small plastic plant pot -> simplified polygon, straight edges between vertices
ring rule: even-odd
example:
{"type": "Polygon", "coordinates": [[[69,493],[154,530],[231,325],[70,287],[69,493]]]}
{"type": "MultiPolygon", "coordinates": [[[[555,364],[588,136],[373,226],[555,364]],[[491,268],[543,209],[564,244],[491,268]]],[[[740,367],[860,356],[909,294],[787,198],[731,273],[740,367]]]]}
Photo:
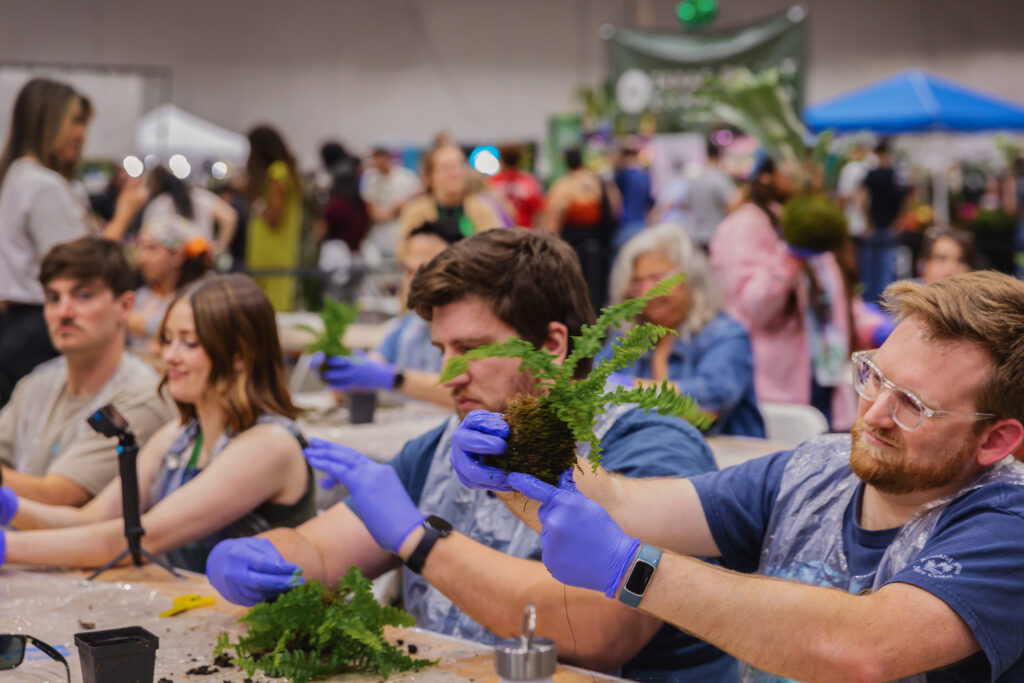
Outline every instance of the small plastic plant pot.
{"type": "Polygon", "coordinates": [[[349,399],[350,421],[353,424],[361,424],[372,423],[377,403],[377,392],[351,392],[347,395],[349,399]]]}
{"type": "Polygon", "coordinates": [[[77,633],[74,638],[80,656],[83,683],[103,683],[116,681],[120,683],[152,683],[154,676],[156,651],[159,646],[158,637],[139,626],[77,633]]]}

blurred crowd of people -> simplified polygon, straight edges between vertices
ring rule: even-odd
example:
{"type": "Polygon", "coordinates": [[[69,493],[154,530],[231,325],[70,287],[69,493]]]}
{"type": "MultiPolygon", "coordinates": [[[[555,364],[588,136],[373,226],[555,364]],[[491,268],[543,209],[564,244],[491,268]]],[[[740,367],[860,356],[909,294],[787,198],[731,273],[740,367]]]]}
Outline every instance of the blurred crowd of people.
{"type": "MultiPolygon", "coordinates": [[[[814,405],[840,430],[849,427],[854,403],[844,361],[852,351],[879,345],[890,325],[875,303],[892,280],[913,275],[899,266],[901,245],[911,244],[917,276],[928,282],[976,267],[978,255],[971,232],[946,226],[907,229],[915,192],[896,171],[888,141],[882,140],[870,155],[859,141],[847,151],[831,198],[844,214],[849,237],[838,250],[819,252],[794,247],[781,238],[781,210],[788,198],[809,191],[792,172],[764,157],[746,179],[732,177],[720,167],[721,148],[709,140],[703,163],[674,162],[655,192],[646,159],[634,142],[623,145],[599,173],[580,147],[564,150],[566,173],[546,187],[522,165],[524,148],[510,143],[499,148],[500,168],[489,177],[474,170],[452,135],[442,132],[420,156],[418,170],[405,167],[387,147],[376,147],[364,158],[334,140],[320,147],[321,170],[303,174],[282,132],[264,124],[249,131],[249,161],[226,180],[190,184],[159,164],[135,179],[118,167],[104,190],[85,201],[75,176],[93,107],[87,98],[61,83],[38,78],[25,86],[15,103],[8,143],[0,160],[0,299],[4,308],[0,339],[0,404],[7,401],[17,381],[39,363],[57,355],[42,319],[43,292],[35,280],[40,261],[52,246],[89,234],[119,241],[136,270],[136,294],[127,329],[129,349],[156,359],[155,333],[171,300],[184,288],[213,271],[241,271],[251,274],[278,313],[303,305],[304,281],[340,299],[358,299],[366,273],[409,271],[428,260],[422,246],[428,238],[440,247],[484,230],[516,225],[553,233],[571,245],[579,259],[594,308],[642,293],[660,277],[682,271],[689,278],[672,301],[652,301],[649,316],[679,332],[672,349],[666,340],[646,365],[638,364],[636,381],[675,380],[721,416],[716,429],[763,436],[760,419],[734,417],[764,401],[814,405]],[[718,334],[739,340],[735,357],[723,359],[718,334]],[[725,371],[737,373],[734,386],[722,379],[725,371]]],[[[984,209],[996,199],[1000,210],[1017,211],[1016,194],[996,187],[977,199],[984,209]]],[[[406,313],[400,330],[406,345],[429,345],[427,339],[412,340],[413,323],[406,313]]],[[[389,337],[388,357],[408,357],[389,337]]],[[[436,359],[406,369],[436,371],[436,359]]]]}

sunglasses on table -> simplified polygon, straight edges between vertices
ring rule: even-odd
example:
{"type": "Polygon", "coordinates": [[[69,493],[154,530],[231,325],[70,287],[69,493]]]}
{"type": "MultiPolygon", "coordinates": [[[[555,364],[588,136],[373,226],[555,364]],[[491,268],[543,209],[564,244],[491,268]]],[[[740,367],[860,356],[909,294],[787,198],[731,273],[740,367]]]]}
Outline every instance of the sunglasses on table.
{"type": "Polygon", "coordinates": [[[68,663],[64,656],[56,649],[50,645],[32,636],[16,634],[0,634],[0,671],[14,669],[23,663],[27,643],[31,643],[49,657],[63,664],[67,674],[67,679],[70,683],[70,671],[68,663]]]}

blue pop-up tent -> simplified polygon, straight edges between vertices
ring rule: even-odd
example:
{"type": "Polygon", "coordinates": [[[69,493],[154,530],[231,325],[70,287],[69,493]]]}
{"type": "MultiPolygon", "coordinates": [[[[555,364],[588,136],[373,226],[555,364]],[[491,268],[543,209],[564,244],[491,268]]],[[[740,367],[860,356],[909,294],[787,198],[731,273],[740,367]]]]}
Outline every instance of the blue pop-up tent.
{"type": "Polygon", "coordinates": [[[998,130],[1024,130],[1024,106],[975,91],[922,70],[910,69],[878,82],[804,109],[805,124],[814,132],[831,129],[837,132],[870,131],[882,134],[894,134],[933,131],[949,131],[970,132],[998,130]]]}

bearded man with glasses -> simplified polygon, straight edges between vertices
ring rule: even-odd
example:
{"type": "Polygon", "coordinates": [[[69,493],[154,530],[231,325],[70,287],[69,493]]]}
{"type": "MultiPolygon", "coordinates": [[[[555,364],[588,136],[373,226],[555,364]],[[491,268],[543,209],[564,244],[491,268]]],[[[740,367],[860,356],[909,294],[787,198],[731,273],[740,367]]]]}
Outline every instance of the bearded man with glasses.
{"type": "MultiPolygon", "coordinates": [[[[795,448],[718,472],[681,479],[630,480],[582,465],[556,488],[521,474],[508,475],[509,486],[542,503],[539,509],[510,496],[508,507],[542,525],[543,562],[562,583],[601,591],[713,644],[742,661],[744,681],[962,681],[1011,683],[1024,680],[1024,465],[1011,458],[1024,438],[1024,282],[991,271],[954,276],[932,285],[898,282],[885,290],[886,305],[900,323],[878,351],[853,355],[854,385],[860,397],[857,420],[851,434],[825,435],[795,448]],[[725,570],[687,556],[717,556],[725,570]]],[[[472,456],[452,457],[461,478],[483,477],[487,469],[472,456]]]]}

